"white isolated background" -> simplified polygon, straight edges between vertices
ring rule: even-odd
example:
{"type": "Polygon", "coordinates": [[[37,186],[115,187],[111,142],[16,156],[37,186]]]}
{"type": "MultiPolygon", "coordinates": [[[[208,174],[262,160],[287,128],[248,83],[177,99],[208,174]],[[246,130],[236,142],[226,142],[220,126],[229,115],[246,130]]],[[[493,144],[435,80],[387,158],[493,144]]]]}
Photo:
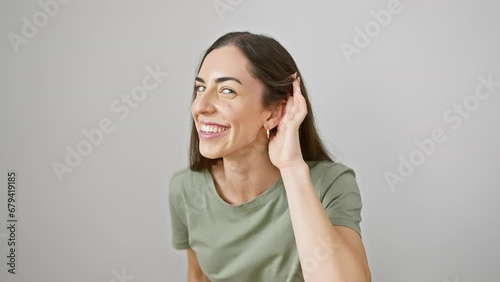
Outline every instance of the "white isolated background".
{"type": "Polygon", "coordinates": [[[7,228],[0,228],[0,281],[186,281],[186,254],[171,248],[167,195],[169,178],[174,171],[187,166],[191,93],[197,64],[203,52],[217,38],[228,31],[243,30],[269,34],[281,42],[294,56],[308,88],[321,134],[329,148],[339,160],[355,169],[363,198],[362,233],[374,281],[394,282],[495,281],[499,279],[500,246],[498,161],[500,156],[500,87],[476,107],[457,129],[443,119],[443,113],[473,94],[481,76],[500,81],[500,4],[495,1],[400,1],[402,10],[348,62],[340,47],[342,42],[354,45],[355,27],[362,29],[374,19],[370,12],[385,9],[390,1],[239,1],[231,0],[159,1],[72,1],[59,5],[59,11],[15,52],[8,36],[11,32],[22,36],[23,16],[33,23],[33,16],[42,9],[37,1],[1,1],[0,80],[0,226],[7,226],[7,170],[17,170],[17,224],[16,275],[7,274],[7,228]],[[85,138],[81,131],[98,128],[101,120],[109,117],[114,127],[81,163],[59,181],[51,166],[53,162],[65,163],[66,146],[74,148],[85,138]],[[384,174],[390,172],[397,174],[401,156],[406,159],[419,148],[413,142],[431,137],[435,128],[441,128],[447,137],[405,180],[390,188],[384,174]],[[124,119],[110,109],[114,101],[141,84],[148,66],[169,73],[124,119]],[[218,14],[213,4],[230,8],[218,14]]]}

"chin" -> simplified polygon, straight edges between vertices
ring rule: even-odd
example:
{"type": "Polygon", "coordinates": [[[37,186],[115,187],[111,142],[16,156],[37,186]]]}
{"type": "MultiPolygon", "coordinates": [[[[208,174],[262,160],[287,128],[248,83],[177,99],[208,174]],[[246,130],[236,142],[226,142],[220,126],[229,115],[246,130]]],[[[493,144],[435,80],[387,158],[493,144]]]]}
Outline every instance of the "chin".
{"type": "Polygon", "coordinates": [[[218,159],[223,157],[216,155],[209,155],[201,153],[202,156],[208,159],[212,159],[213,160],[218,159]]]}
{"type": "Polygon", "coordinates": [[[219,152],[212,150],[208,150],[201,147],[200,147],[199,151],[202,156],[209,159],[217,159],[222,157],[222,156],[219,152]]]}

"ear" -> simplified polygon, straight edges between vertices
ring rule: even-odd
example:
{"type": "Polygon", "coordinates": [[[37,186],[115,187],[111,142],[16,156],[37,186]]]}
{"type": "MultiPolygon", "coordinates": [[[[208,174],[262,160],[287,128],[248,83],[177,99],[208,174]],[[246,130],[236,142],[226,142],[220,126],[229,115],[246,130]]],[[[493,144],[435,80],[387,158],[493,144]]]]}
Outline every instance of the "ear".
{"type": "Polygon", "coordinates": [[[282,118],[283,117],[286,104],[286,100],[282,100],[271,109],[271,112],[266,120],[264,124],[265,128],[270,130],[274,128],[278,125],[282,118]]]}

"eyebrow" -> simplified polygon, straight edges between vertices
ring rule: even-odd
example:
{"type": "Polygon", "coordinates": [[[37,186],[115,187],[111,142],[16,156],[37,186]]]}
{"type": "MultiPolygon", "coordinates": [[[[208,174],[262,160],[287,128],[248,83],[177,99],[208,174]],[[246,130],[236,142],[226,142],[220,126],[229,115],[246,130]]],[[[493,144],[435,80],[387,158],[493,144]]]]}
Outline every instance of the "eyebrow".
{"type": "MultiPolygon", "coordinates": [[[[216,83],[220,83],[226,81],[232,80],[237,82],[242,85],[242,82],[236,78],[232,77],[220,77],[216,79],[215,80],[216,83]]],[[[196,77],[195,80],[200,82],[205,83],[205,82],[202,78],[198,77],[196,77]]]]}

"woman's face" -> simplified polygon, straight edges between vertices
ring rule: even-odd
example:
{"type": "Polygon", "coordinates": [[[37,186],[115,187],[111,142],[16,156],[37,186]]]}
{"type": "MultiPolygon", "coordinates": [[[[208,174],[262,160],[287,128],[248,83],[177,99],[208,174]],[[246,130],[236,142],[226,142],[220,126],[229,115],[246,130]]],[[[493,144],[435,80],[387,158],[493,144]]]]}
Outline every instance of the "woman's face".
{"type": "Polygon", "coordinates": [[[212,51],[206,56],[195,82],[196,97],[192,104],[192,113],[200,141],[199,145],[200,153],[204,156],[211,159],[228,156],[232,154],[244,156],[266,148],[267,140],[264,125],[271,112],[263,108],[262,99],[264,87],[262,83],[250,75],[248,61],[238,48],[233,46],[225,46],[212,51]]]}

